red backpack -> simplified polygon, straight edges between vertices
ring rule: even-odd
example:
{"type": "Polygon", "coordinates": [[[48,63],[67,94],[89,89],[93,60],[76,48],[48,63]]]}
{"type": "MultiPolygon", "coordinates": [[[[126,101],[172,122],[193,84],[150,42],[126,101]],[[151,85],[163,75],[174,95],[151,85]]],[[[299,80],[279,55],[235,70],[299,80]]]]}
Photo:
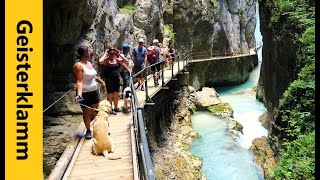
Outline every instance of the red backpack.
{"type": "Polygon", "coordinates": [[[150,64],[155,63],[157,60],[157,58],[154,52],[154,50],[150,50],[148,49],[147,55],[147,59],[150,64]]]}

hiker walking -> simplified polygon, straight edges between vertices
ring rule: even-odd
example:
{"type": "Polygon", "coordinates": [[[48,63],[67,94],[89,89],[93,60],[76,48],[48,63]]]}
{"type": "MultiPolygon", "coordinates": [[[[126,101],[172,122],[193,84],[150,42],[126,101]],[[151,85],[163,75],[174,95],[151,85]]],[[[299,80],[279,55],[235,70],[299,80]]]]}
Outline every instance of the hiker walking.
{"type": "MultiPolygon", "coordinates": [[[[130,50],[130,45],[126,43],[124,43],[122,47],[122,50],[121,55],[123,55],[126,59],[123,60],[125,64],[126,64],[128,68],[132,70],[133,66],[133,62],[131,56],[132,58],[130,50]]],[[[121,99],[123,96],[123,92],[125,88],[129,86],[129,81],[130,73],[127,69],[122,66],[121,66],[120,70],[120,74],[122,78],[123,82],[122,89],[122,91],[119,98],[121,99]]]]}
{"type": "MultiPolygon", "coordinates": [[[[132,59],[134,63],[133,71],[135,75],[137,73],[146,67],[147,61],[147,50],[144,46],[144,41],[141,37],[138,41],[138,46],[134,47],[133,50],[132,55],[132,59]]],[[[142,71],[144,72],[139,74],[136,77],[137,83],[138,81],[138,86],[136,87],[140,87],[141,84],[141,90],[144,91],[144,83],[145,79],[144,79],[146,71],[142,71]]]]}

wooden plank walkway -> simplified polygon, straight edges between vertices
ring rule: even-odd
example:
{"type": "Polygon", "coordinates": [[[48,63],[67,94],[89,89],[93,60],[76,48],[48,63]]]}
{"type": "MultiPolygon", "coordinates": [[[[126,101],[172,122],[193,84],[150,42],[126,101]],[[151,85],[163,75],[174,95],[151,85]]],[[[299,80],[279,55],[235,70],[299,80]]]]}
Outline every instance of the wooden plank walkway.
{"type": "MultiPolygon", "coordinates": [[[[109,160],[101,155],[100,156],[96,156],[91,153],[92,139],[86,140],[82,137],[77,147],[66,171],[64,174],[63,179],[73,180],[92,179],[96,180],[100,179],[107,180],[115,180],[119,179],[124,180],[131,180],[135,179],[134,168],[138,168],[135,159],[136,154],[132,152],[135,151],[134,146],[132,146],[133,138],[132,114],[119,112],[117,115],[109,115],[108,119],[110,127],[110,132],[115,142],[116,146],[114,156],[119,156],[123,159],[115,160],[109,160]]],[[[150,98],[151,98],[161,89],[162,83],[159,79],[159,86],[155,87],[152,76],[149,76],[148,85],[148,93],[150,98]]],[[[146,99],[145,91],[137,90],[136,92],[141,106],[145,106],[145,97],[146,99]]],[[[166,85],[171,80],[172,74],[172,70],[164,70],[164,81],[166,85]]],[[[174,67],[174,77],[178,72],[177,62],[174,67]]],[[[123,100],[119,100],[119,107],[123,106],[123,100]]],[[[180,61],[180,70],[182,70],[183,63],[180,61]]]]}
{"type": "MultiPolygon", "coordinates": [[[[82,136],[78,137],[79,142],[76,146],[75,139],[69,148],[75,148],[73,155],[66,169],[62,179],[67,180],[80,180],[84,179],[97,180],[115,180],[119,179],[124,180],[138,180],[138,167],[137,163],[133,128],[132,121],[132,113],[124,113],[120,112],[115,115],[109,115],[108,119],[110,127],[110,132],[115,142],[116,146],[114,156],[119,156],[123,159],[115,160],[109,160],[101,155],[100,156],[96,156],[91,153],[92,140],[85,140],[83,136],[85,132],[83,122],[82,127],[77,129],[82,129],[82,136]]],[[[159,86],[154,87],[153,77],[149,74],[148,83],[148,94],[151,99],[162,87],[162,79],[159,80],[159,86]]],[[[173,69],[173,77],[172,74],[172,70],[166,69],[164,72],[164,84],[167,84],[172,78],[178,74],[178,62],[176,62],[173,69]]],[[[145,105],[146,96],[145,91],[137,90],[136,92],[141,108],[145,105]]],[[[58,166],[64,167],[68,158],[60,157],[58,166]]],[[[218,57],[222,59],[252,55],[254,54],[250,52],[251,54],[226,57],[218,57]]],[[[218,59],[214,57],[210,59],[202,59],[201,61],[217,60],[218,59]]],[[[182,71],[184,63],[179,61],[179,67],[182,71]]],[[[123,104],[123,100],[119,100],[119,107],[121,108],[123,104]]],[[[198,61],[192,60],[192,62],[200,62],[198,61]]],[[[57,172],[62,174],[63,172],[57,172]]],[[[62,171],[62,167],[61,170],[57,171],[62,171]]]]}

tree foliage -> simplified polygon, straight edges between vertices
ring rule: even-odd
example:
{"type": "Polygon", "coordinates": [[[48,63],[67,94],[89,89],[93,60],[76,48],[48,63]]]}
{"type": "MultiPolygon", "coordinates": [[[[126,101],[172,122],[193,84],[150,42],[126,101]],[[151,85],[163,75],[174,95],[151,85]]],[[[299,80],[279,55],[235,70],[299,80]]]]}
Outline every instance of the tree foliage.
{"type": "Polygon", "coordinates": [[[279,101],[279,105],[275,111],[275,119],[281,119],[283,131],[282,138],[282,144],[280,148],[279,164],[275,170],[273,176],[269,179],[315,179],[315,108],[315,18],[314,2],[299,0],[273,0],[275,7],[271,23],[277,23],[277,19],[284,14],[288,17],[288,23],[294,24],[296,29],[291,30],[295,37],[294,42],[299,45],[299,49],[296,54],[298,60],[297,65],[298,78],[291,83],[279,101]]]}

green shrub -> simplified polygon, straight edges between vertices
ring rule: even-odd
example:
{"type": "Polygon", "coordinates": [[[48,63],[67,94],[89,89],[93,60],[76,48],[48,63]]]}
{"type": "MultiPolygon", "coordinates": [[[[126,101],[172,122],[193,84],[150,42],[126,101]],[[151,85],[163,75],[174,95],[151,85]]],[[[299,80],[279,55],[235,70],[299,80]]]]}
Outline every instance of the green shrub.
{"type": "Polygon", "coordinates": [[[312,132],[305,135],[301,135],[295,140],[290,142],[290,141],[283,143],[283,148],[280,153],[280,160],[279,164],[275,170],[272,179],[306,179],[310,180],[315,179],[315,131],[312,132]]]}
{"type": "Polygon", "coordinates": [[[172,24],[168,24],[164,26],[164,31],[169,34],[169,38],[171,41],[173,45],[174,43],[174,36],[173,25],[172,24]]]}
{"type": "MultiPolygon", "coordinates": [[[[295,44],[299,47],[296,53],[297,60],[296,64],[297,79],[290,84],[279,101],[279,106],[276,108],[275,115],[277,122],[281,122],[282,131],[280,136],[274,138],[282,138],[280,148],[279,163],[270,179],[314,179],[315,171],[315,132],[314,134],[315,126],[315,18],[315,14],[314,3],[303,1],[305,0],[269,0],[269,5],[274,2],[275,7],[272,11],[272,15],[270,24],[279,26],[283,29],[290,30],[295,44]],[[281,21],[282,25],[277,24],[281,14],[285,15],[281,21]]],[[[285,39],[280,34],[274,38],[285,39]]]]}
{"type": "Polygon", "coordinates": [[[123,8],[120,8],[120,12],[122,13],[126,13],[131,14],[135,11],[135,6],[132,4],[126,4],[126,6],[125,4],[123,8]]]}

